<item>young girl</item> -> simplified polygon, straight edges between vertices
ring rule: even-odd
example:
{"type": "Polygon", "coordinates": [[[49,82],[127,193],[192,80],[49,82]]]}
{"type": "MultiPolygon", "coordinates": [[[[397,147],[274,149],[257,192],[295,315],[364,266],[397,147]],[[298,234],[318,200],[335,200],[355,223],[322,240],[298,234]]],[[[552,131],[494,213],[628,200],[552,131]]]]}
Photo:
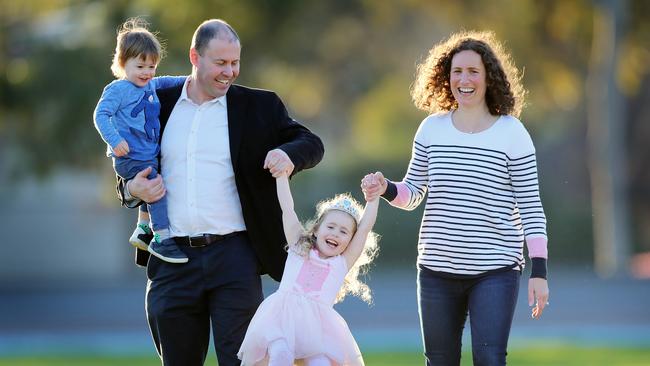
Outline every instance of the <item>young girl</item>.
{"type": "Polygon", "coordinates": [[[294,210],[287,175],[283,174],[276,179],[278,196],[282,212],[284,232],[288,243],[288,256],[279,289],[261,304],[251,322],[238,355],[244,366],[253,365],[267,361],[269,366],[291,366],[296,359],[304,359],[306,366],[329,365],[333,362],[339,365],[364,365],[363,360],[357,345],[344,320],[332,307],[333,303],[341,301],[348,292],[370,302],[370,289],[358,279],[359,269],[373,260],[377,251],[377,236],[371,231],[377,215],[378,199],[367,202],[363,215],[361,205],[348,195],[342,194],[317,205],[317,217],[304,230],[294,210]]]}
{"type": "MultiPolygon", "coordinates": [[[[158,173],[158,163],[160,127],[159,117],[160,105],[155,90],[184,83],[186,77],[154,77],[158,63],[163,56],[161,44],[153,34],[147,30],[145,22],[135,17],[124,23],[118,31],[116,48],[111,69],[117,79],[106,86],[94,112],[94,123],[102,138],[108,145],[107,156],[112,157],[115,171],[118,175],[127,180],[131,179],[139,172],[148,167],[152,168],[148,178],[155,178],[158,173]]],[[[154,232],[152,237],[146,205],[141,205],[137,226],[130,240],[131,244],[143,250],[147,250],[161,259],[173,263],[183,263],[189,260],[170,237],[166,198],[160,200],[147,206],[151,216],[151,224],[154,232]]]]}

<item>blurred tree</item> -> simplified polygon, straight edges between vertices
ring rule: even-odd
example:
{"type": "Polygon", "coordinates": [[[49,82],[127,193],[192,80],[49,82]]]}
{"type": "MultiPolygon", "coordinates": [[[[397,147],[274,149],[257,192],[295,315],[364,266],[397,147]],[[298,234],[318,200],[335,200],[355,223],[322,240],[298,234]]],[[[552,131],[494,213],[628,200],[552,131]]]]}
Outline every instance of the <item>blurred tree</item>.
{"type": "Polygon", "coordinates": [[[629,192],[631,211],[631,220],[633,224],[633,235],[636,245],[635,252],[650,252],[650,168],[650,145],[647,140],[650,135],[650,124],[648,123],[650,114],[650,76],[646,75],[640,83],[640,89],[634,99],[628,100],[625,107],[628,112],[630,125],[627,131],[627,146],[626,153],[629,158],[627,166],[630,187],[629,192]]]}
{"type": "Polygon", "coordinates": [[[624,36],[617,72],[617,84],[626,97],[623,108],[627,111],[628,121],[625,132],[628,177],[631,219],[633,226],[634,252],[650,252],[650,168],[650,145],[647,140],[650,135],[650,68],[650,22],[647,16],[650,12],[650,1],[630,1],[628,15],[630,20],[624,36]]]}
{"type": "Polygon", "coordinates": [[[595,265],[600,275],[607,277],[628,272],[629,254],[628,209],[625,183],[626,179],[624,139],[625,111],[622,107],[623,100],[622,95],[616,83],[616,67],[620,54],[618,50],[625,21],[624,17],[626,1],[606,0],[594,7],[594,27],[592,49],[587,86],[589,152],[594,223],[595,265]]]}

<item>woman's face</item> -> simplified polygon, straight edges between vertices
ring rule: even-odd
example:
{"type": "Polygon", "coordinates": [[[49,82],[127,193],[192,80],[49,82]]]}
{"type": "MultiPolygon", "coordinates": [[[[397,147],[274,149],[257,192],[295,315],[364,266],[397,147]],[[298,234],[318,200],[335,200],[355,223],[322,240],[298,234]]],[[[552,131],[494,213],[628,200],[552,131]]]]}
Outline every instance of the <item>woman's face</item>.
{"type": "Polygon", "coordinates": [[[470,50],[465,50],[459,52],[453,56],[451,63],[450,80],[450,88],[459,108],[464,108],[480,106],[485,104],[486,82],[486,71],[480,55],[474,51],[470,50]]]}

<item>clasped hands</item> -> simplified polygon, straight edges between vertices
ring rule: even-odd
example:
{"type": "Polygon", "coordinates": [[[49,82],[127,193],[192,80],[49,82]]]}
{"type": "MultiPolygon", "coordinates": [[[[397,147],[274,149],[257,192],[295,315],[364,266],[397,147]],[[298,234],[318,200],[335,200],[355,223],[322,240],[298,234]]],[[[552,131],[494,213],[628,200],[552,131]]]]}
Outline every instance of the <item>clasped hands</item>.
{"type": "Polygon", "coordinates": [[[388,185],[386,180],[381,172],[377,172],[375,173],[370,173],[364,176],[364,177],[361,181],[361,188],[364,194],[365,201],[372,201],[376,199],[385,193],[388,185]]]}
{"type": "Polygon", "coordinates": [[[282,149],[277,148],[268,152],[264,161],[263,169],[268,169],[271,174],[274,178],[278,178],[279,176],[286,175],[287,177],[291,175],[295,167],[293,163],[287,154],[282,149]]]}

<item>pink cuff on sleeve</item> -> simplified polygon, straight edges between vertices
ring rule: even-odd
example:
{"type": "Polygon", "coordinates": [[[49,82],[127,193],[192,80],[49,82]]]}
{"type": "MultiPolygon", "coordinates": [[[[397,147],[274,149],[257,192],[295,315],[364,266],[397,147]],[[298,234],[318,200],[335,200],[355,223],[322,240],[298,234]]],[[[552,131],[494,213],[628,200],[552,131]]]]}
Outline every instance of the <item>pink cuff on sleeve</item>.
{"type": "Polygon", "coordinates": [[[407,187],[405,183],[401,182],[397,183],[395,183],[395,184],[397,188],[397,195],[393,201],[392,200],[391,204],[396,206],[403,207],[407,205],[410,199],[410,191],[407,187]]]}
{"type": "Polygon", "coordinates": [[[534,258],[535,257],[548,259],[547,238],[543,236],[537,236],[539,237],[526,238],[526,241],[528,249],[528,253],[530,258],[534,258]]]}

